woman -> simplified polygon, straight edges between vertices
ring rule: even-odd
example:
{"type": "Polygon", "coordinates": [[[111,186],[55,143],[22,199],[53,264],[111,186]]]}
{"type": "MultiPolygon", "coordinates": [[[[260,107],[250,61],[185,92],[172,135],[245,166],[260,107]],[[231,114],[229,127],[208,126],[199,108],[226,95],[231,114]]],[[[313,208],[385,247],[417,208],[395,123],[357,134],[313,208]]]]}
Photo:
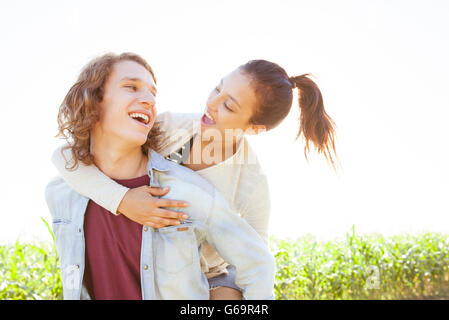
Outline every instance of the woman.
{"type": "MultiPolygon", "coordinates": [[[[306,75],[289,77],[283,68],[274,63],[263,60],[253,60],[239,67],[224,78],[212,92],[207,101],[207,108],[204,115],[163,113],[158,118],[164,135],[159,153],[163,156],[175,161],[193,170],[211,182],[224,196],[228,202],[258,233],[267,244],[268,240],[268,225],[270,205],[267,180],[244,134],[254,134],[275,128],[287,116],[292,105],[294,88],[298,89],[300,115],[298,137],[302,134],[305,140],[305,154],[306,158],[312,143],[335,169],[334,160],[331,153],[335,153],[335,124],[325,111],[321,93],[317,85],[306,75]]],[[[152,194],[158,196],[168,191],[150,190],[146,187],[129,189],[119,185],[100,172],[95,166],[87,166],[82,164],[74,171],[65,170],[65,161],[58,149],[53,156],[53,161],[65,180],[78,192],[90,198],[113,213],[121,213],[133,221],[157,228],[179,223],[173,212],[155,207],[152,194]]],[[[211,291],[210,299],[241,299],[241,294],[233,279],[233,269],[215,251],[211,246],[205,245],[202,252],[202,268],[209,280],[211,291]]]]}

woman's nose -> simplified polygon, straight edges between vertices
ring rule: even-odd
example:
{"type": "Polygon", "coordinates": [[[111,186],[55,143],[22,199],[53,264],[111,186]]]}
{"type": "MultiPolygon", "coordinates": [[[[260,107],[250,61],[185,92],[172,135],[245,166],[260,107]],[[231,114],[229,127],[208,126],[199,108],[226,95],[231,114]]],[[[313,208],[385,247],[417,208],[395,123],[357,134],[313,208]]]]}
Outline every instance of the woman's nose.
{"type": "Polygon", "coordinates": [[[209,110],[216,112],[217,110],[217,108],[220,102],[220,98],[219,100],[218,97],[215,97],[208,99],[207,103],[206,103],[209,110]]]}

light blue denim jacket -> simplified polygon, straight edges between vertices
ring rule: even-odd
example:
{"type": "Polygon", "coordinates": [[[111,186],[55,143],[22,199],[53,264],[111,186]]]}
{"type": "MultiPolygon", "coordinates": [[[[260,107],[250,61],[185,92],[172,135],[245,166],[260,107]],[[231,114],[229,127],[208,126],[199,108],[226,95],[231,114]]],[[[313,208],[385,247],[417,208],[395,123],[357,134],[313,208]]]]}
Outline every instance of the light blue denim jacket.
{"type": "MultiPolygon", "coordinates": [[[[209,299],[209,287],[207,279],[201,270],[200,263],[201,243],[205,241],[212,245],[227,262],[236,267],[236,277],[235,282],[242,290],[244,299],[274,299],[273,292],[275,272],[275,260],[258,234],[250,225],[235,212],[231,210],[224,198],[209,182],[191,170],[165,159],[155,151],[150,150],[147,171],[150,177],[150,186],[161,187],[170,186],[169,193],[161,197],[187,201],[189,206],[181,210],[189,215],[189,219],[180,225],[154,229],[143,225],[140,263],[142,299],[209,299]]],[[[52,216],[57,251],[59,256],[64,299],[90,299],[83,282],[85,262],[84,217],[89,199],[79,194],[69,187],[62,178],[57,177],[46,186],[46,200],[52,216]]],[[[170,210],[181,211],[180,208],[171,207],[170,210]]]]}

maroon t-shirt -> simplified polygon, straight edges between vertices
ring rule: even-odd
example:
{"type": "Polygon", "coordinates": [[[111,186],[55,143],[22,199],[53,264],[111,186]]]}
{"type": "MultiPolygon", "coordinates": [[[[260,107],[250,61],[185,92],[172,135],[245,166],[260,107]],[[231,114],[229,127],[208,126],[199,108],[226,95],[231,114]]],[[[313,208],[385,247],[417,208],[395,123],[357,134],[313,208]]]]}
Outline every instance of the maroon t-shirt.
{"type": "MultiPolygon", "coordinates": [[[[129,300],[142,300],[140,273],[140,264],[142,233],[142,225],[132,221],[122,215],[117,216],[90,200],[85,214],[84,223],[85,242],[86,246],[85,253],[85,263],[84,282],[92,299],[100,300],[104,299],[129,300]]],[[[149,185],[150,177],[146,175],[133,179],[119,180],[113,179],[119,184],[131,188],[149,185]]]]}

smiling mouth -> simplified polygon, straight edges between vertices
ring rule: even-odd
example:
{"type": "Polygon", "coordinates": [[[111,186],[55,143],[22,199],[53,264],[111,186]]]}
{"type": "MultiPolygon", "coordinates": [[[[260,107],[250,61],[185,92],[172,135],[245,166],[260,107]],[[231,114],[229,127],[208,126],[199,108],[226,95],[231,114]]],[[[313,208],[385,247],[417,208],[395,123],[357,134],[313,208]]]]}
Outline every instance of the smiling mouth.
{"type": "Polygon", "coordinates": [[[202,121],[207,125],[212,125],[216,123],[212,117],[208,112],[207,110],[206,110],[202,118],[202,121]]]}
{"type": "Polygon", "coordinates": [[[150,118],[145,114],[137,112],[131,112],[133,113],[129,113],[129,115],[131,118],[136,120],[146,125],[148,125],[150,121],[150,118]]]}

